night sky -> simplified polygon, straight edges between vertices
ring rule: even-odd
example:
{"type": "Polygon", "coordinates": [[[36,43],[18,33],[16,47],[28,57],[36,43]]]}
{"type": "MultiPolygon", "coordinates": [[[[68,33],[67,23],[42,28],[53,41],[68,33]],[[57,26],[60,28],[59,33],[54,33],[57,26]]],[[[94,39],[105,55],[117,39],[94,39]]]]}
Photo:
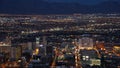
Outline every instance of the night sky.
{"type": "Polygon", "coordinates": [[[94,12],[99,13],[106,13],[110,11],[111,14],[111,12],[116,13],[120,12],[119,8],[120,4],[120,0],[0,0],[0,13],[19,13],[23,14],[30,13],[31,15],[31,13],[35,14],[33,13],[38,14],[36,13],[41,14],[46,14],[46,13],[51,14],[62,13],[60,14],[69,13],[96,13],[94,12]],[[107,12],[106,10],[107,8],[107,12]],[[113,2],[115,3],[112,3],[113,2]]]}
{"type": "Polygon", "coordinates": [[[109,1],[107,0],[46,0],[44,1],[55,2],[75,2],[83,4],[90,4],[88,5],[97,4],[105,1],[109,1]]]}
{"type": "Polygon", "coordinates": [[[83,4],[92,5],[101,3],[105,1],[116,1],[120,2],[120,0],[45,0],[43,1],[54,2],[75,2],[83,4]]]}
{"type": "MultiPolygon", "coordinates": [[[[10,1],[8,2],[13,1],[16,1],[20,2],[18,1],[27,2],[42,1],[53,2],[65,2],[72,3],[70,2],[74,3],[74,2],[82,4],[90,4],[91,5],[101,3],[105,1],[116,1],[120,2],[120,0],[0,0],[0,3],[4,2],[7,1],[5,2],[10,1]]],[[[14,2],[14,3],[15,3],[16,2],[14,2]]]]}

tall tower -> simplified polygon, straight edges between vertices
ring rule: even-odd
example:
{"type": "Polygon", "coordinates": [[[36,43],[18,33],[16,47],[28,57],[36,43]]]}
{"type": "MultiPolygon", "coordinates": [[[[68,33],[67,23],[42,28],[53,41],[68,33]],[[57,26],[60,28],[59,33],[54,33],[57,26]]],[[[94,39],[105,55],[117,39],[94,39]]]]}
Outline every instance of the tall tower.
{"type": "Polygon", "coordinates": [[[93,48],[93,39],[88,37],[84,37],[80,39],[79,40],[78,42],[80,47],[83,48],[93,48]]]}

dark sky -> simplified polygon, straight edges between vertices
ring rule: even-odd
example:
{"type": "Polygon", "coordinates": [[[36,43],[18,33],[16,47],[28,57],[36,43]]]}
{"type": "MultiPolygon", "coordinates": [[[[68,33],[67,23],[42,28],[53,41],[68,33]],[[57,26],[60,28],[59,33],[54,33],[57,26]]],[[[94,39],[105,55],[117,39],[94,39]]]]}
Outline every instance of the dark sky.
{"type": "Polygon", "coordinates": [[[20,2],[19,1],[23,3],[27,2],[31,2],[34,1],[32,2],[37,1],[42,1],[55,2],[69,2],[67,3],[72,2],[72,3],[75,2],[82,4],[92,5],[101,3],[105,1],[116,1],[120,2],[120,0],[4,0],[0,0],[0,5],[2,2],[6,2],[9,1],[7,4],[9,4],[10,1],[14,1],[15,1],[13,4],[16,2],[20,2]]]}
{"type": "Polygon", "coordinates": [[[83,4],[88,4],[93,5],[91,4],[96,4],[106,1],[120,1],[118,0],[46,0],[44,1],[55,2],[75,2],[83,4]]]}
{"type": "Polygon", "coordinates": [[[50,14],[56,13],[55,14],[59,13],[63,14],[68,13],[104,13],[109,12],[116,13],[120,12],[120,7],[119,9],[120,4],[120,0],[0,0],[0,13],[17,13],[15,14],[20,13],[22,14],[26,13],[45,14],[47,13],[50,14]],[[49,2],[66,2],[64,3],[47,3],[49,2]],[[81,4],[78,4],[79,3],[81,4]]]}
{"type": "Polygon", "coordinates": [[[99,3],[104,1],[106,0],[47,0],[45,1],[54,2],[78,2],[84,4],[94,4],[99,3]]]}
{"type": "MultiPolygon", "coordinates": [[[[119,1],[120,3],[120,0],[44,0],[42,1],[54,2],[75,2],[83,4],[88,4],[93,5],[91,4],[96,4],[106,1],[119,1]]],[[[0,0],[0,2],[5,1],[22,1],[20,0],[0,0]]],[[[37,0],[21,0],[26,2],[27,1],[29,2],[31,1],[35,1],[37,0]]],[[[39,0],[37,1],[41,1],[42,0],[39,0]]]]}

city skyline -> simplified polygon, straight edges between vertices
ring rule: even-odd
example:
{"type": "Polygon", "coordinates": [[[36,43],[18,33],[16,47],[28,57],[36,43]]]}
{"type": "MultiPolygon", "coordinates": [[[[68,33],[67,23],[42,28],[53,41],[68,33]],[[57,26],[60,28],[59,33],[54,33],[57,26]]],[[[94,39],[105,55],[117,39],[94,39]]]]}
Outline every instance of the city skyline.
{"type": "Polygon", "coordinates": [[[118,0],[0,0],[0,68],[120,68],[120,15],[120,1],[118,0]]]}

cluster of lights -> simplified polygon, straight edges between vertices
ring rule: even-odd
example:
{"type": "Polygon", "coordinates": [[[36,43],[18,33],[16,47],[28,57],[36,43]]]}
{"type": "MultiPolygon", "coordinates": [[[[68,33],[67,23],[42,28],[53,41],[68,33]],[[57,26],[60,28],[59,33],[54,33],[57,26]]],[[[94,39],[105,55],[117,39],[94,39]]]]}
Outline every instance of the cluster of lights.
{"type": "Polygon", "coordinates": [[[89,56],[82,56],[82,58],[84,61],[88,61],[89,60],[89,56]]]}

